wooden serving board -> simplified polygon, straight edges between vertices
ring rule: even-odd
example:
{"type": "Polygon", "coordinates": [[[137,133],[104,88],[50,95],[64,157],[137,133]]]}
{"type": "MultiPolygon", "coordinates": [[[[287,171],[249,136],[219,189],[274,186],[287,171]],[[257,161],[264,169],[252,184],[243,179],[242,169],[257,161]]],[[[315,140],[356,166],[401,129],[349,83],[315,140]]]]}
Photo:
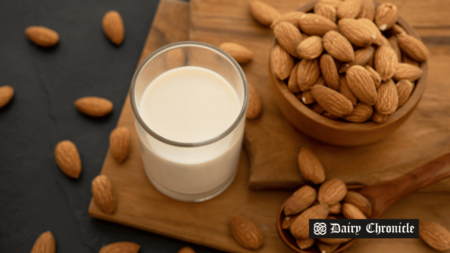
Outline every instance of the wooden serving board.
{"type": "MultiPolygon", "coordinates": [[[[241,152],[237,177],[230,187],[223,193],[214,199],[200,203],[186,203],[173,200],[159,193],[148,180],[144,172],[137,135],[128,95],[117,125],[130,129],[132,144],[129,157],[123,164],[117,164],[109,150],[104,162],[101,173],[109,177],[117,197],[117,210],[111,215],[102,212],[92,199],[88,211],[90,216],[101,219],[161,234],[167,236],[195,243],[230,252],[253,252],[241,249],[232,238],[228,228],[230,216],[237,214],[241,215],[253,221],[263,233],[265,241],[264,246],[257,252],[284,253],[291,252],[278,237],[275,224],[277,214],[281,205],[291,193],[282,191],[274,192],[251,191],[248,186],[249,170],[247,152],[241,152]]],[[[140,61],[153,51],[166,44],[187,39],[188,35],[189,6],[186,2],[170,0],[162,0],[160,4],[142,54],[140,61]]],[[[447,216],[450,211],[449,193],[415,193],[394,205],[382,218],[419,218],[438,222],[450,228],[450,221],[447,216]]],[[[348,252],[409,252],[413,253],[426,252],[435,252],[417,239],[409,240],[358,240],[348,252]]],[[[146,252],[143,247],[142,252],[146,252]]]]}
{"type": "MultiPolygon", "coordinates": [[[[450,151],[450,95],[450,73],[447,68],[450,64],[450,20],[448,16],[450,9],[450,2],[412,0],[408,1],[392,0],[378,2],[391,2],[397,4],[402,17],[415,27],[431,51],[429,62],[429,72],[426,92],[413,115],[399,130],[387,138],[371,145],[349,148],[333,146],[312,139],[299,131],[290,124],[278,109],[271,92],[268,73],[268,60],[273,38],[273,34],[271,30],[260,25],[251,17],[248,7],[248,1],[234,0],[191,0],[191,21],[190,36],[191,40],[203,41],[217,46],[226,41],[233,41],[244,45],[252,50],[255,56],[254,61],[242,67],[247,77],[261,96],[263,107],[262,116],[256,120],[246,120],[245,143],[249,156],[251,169],[250,182],[251,189],[295,189],[304,183],[298,171],[297,156],[301,147],[305,146],[314,151],[323,163],[328,177],[338,177],[350,184],[371,184],[397,177],[425,163],[450,151]]],[[[263,0],[276,8],[282,13],[295,10],[308,0],[263,0]]],[[[450,191],[450,178],[425,189],[429,191],[450,191]]]]}

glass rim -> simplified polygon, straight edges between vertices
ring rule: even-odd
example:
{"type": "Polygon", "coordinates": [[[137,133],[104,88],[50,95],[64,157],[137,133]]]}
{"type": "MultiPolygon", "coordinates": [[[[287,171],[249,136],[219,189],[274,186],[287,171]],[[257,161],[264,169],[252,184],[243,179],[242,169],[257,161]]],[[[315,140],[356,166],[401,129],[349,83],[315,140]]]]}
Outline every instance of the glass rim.
{"type": "Polygon", "coordinates": [[[212,45],[206,43],[193,41],[180,41],[182,42],[177,42],[166,45],[156,50],[149,55],[140,63],[133,76],[130,91],[130,101],[133,114],[138,123],[143,129],[147,133],[161,142],[174,146],[181,147],[198,147],[207,145],[218,141],[229,135],[240,123],[245,114],[249,99],[249,91],[246,77],[241,67],[231,56],[221,49],[212,45]],[[235,68],[241,78],[244,87],[244,99],[241,110],[232,125],[219,135],[209,139],[199,142],[179,142],[168,139],[156,133],[145,123],[140,114],[136,102],[136,97],[135,92],[137,80],[145,66],[153,59],[160,54],[171,49],[179,48],[186,46],[202,47],[210,50],[226,58],[235,68]]]}

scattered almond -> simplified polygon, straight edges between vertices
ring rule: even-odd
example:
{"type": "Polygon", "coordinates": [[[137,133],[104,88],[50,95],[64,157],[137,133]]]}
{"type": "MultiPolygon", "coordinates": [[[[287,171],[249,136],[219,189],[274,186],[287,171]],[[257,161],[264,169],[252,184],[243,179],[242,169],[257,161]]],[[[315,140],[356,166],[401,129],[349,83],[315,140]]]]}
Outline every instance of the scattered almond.
{"type": "Polygon", "coordinates": [[[136,253],[139,251],[140,247],[141,246],[137,244],[132,242],[115,242],[102,247],[99,253],[136,253]]]}
{"type": "Polygon", "coordinates": [[[381,46],[376,50],[374,62],[375,66],[375,70],[379,73],[383,81],[386,81],[393,77],[394,74],[396,70],[398,63],[397,55],[394,50],[390,47],[386,46],[381,46]]]}
{"type": "Polygon", "coordinates": [[[59,34],[55,31],[46,27],[40,26],[31,26],[25,29],[25,33],[28,39],[32,42],[39,46],[44,47],[48,47],[53,46],[57,44],[59,40],[59,34]]]}
{"type": "Polygon", "coordinates": [[[110,147],[113,155],[118,162],[121,163],[127,158],[130,148],[130,133],[127,127],[118,127],[111,132],[110,137],[110,147]]]}
{"type": "Polygon", "coordinates": [[[348,191],[346,197],[345,195],[344,201],[345,203],[349,203],[353,205],[359,209],[366,217],[370,217],[372,213],[372,206],[369,200],[361,194],[357,192],[353,191],[348,191]]]}
{"type": "Polygon", "coordinates": [[[372,121],[379,124],[382,123],[384,123],[387,119],[388,114],[387,116],[387,114],[383,114],[375,112],[374,112],[371,118],[372,121]]]}
{"type": "Polygon", "coordinates": [[[346,184],[340,179],[335,178],[327,180],[320,186],[318,193],[318,199],[319,203],[323,204],[332,205],[339,202],[340,201],[346,196],[347,192],[347,188],[346,184]]]}
{"type": "Polygon", "coordinates": [[[333,22],[336,22],[336,10],[333,6],[326,4],[319,4],[319,3],[314,6],[314,13],[320,15],[321,15],[327,18],[333,22]]]}
{"type": "Polygon", "coordinates": [[[381,83],[378,89],[378,97],[377,101],[375,105],[375,108],[378,113],[387,114],[391,114],[395,112],[398,106],[398,96],[397,89],[392,79],[391,79],[386,82],[381,83]]]}
{"type": "Polygon", "coordinates": [[[339,33],[335,31],[328,31],[323,37],[323,46],[326,51],[334,58],[340,61],[345,62],[349,62],[354,60],[354,53],[353,48],[350,42],[344,36],[339,33]]]}
{"type": "Polygon", "coordinates": [[[312,219],[325,219],[328,215],[329,211],[328,209],[328,205],[324,204],[319,204],[311,207],[307,209],[297,217],[293,223],[291,224],[290,229],[291,234],[297,239],[308,239],[309,237],[309,220],[312,219]]]}
{"type": "Polygon", "coordinates": [[[114,44],[119,45],[123,42],[125,33],[124,24],[121,16],[117,11],[111,10],[113,11],[109,11],[103,16],[102,23],[102,27],[105,34],[114,44]]]}
{"type": "Polygon", "coordinates": [[[14,95],[14,90],[11,86],[7,85],[0,87],[0,108],[1,108],[8,104],[12,99],[14,95]]]}
{"type": "Polygon", "coordinates": [[[238,63],[243,64],[250,62],[253,60],[254,55],[252,51],[246,47],[237,43],[231,42],[224,42],[218,47],[223,50],[236,60],[238,63]]]}
{"type": "Polygon", "coordinates": [[[304,249],[310,248],[310,247],[314,245],[315,241],[316,240],[312,238],[309,238],[305,239],[296,239],[296,243],[299,248],[303,250],[304,249]]]}
{"type": "Polygon", "coordinates": [[[116,197],[113,191],[113,189],[111,183],[109,179],[106,175],[99,175],[92,181],[91,188],[94,199],[98,206],[105,212],[109,214],[111,214],[115,211],[116,207],[116,197]]]}
{"type": "Polygon", "coordinates": [[[112,102],[104,98],[96,97],[82,97],[84,98],[80,98],[75,101],[75,105],[79,111],[89,116],[94,117],[100,117],[104,116],[108,114],[112,111],[113,107],[113,106],[112,102]]]}
{"type": "Polygon", "coordinates": [[[361,0],[344,0],[342,4],[337,8],[337,15],[338,19],[349,18],[356,18],[360,12],[361,8],[362,5],[361,0]]]}
{"type": "Polygon", "coordinates": [[[318,36],[310,36],[310,37],[300,42],[297,47],[297,53],[299,57],[310,60],[315,59],[321,55],[323,51],[323,49],[322,38],[318,36]]]}
{"type": "Polygon", "coordinates": [[[365,22],[361,22],[358,20],[351,18],[346,18],[339,20],[338,25],[339,30],[353,45],[361,47],[367,47],[371,45],[373,41],[376,37],[372,30],[365,22]]]}
{"type": "Polygon", "coordinates": [[[190,247],[184,247],[177,252],[179,253],[197,253],[190,247]]]}
{"type": "Polygon", "coordinates": [[[334,90],[324,86],[320,86],[314,85],[311,89],[313,95],[318,104],[324,109],[331,114],[338,117],[343,117],[344,115],[348,115],[352,113],[353,107],[352,102],[345,97],[345,96],[334,90]]]}
{"type": "Polygon", "coordinates": [[[277,45],[272,49],[271,56],[271,61],[273,70],[276,77],[281,80],[284,80],[289,77],[290,74],[294,66],[294,60],[285,49],[278,45],[277,45]]]}
{"type": "Polygon", "coordinates": [[[410,82],[412,81],[406,80],[400,80],[396,85],[398,96],[398,108],[399,108],[406,103],[410,96],[414,88],[414,84],[410,82]]]}
{"type": "Polygon", "coordinates": [[[55,241],[54,237],[50,231],[47,231],[40,235],[35,242],[35,243],[31,251],[31,253],[55,253],[55,241]]]}
{"type": "Polygon", "coordinates": [[[422,70],[418,67],[410,64],[404,63],[399,63],[395,72],[393,79],[398,81],[404,79],[411,81],[414,81],[420,78],[422,74],[422,70]]]}
{"type": "Polygon", "coordinates": [[[281,15],[278,10],[277,10],[271,6],[261,1],[257,0],[251,0],[250,3],[250,11],[253,17],[261,24],[265,26],[270,26],[274,20],[275,20],[281,16],[281,15]]]}
{"type": "Polygon", "coordinates": [[[58,143],[55,148],[54,153],[56,162],[59,168],[68,176],[75,179],[79,178],[82,168],[80,156],[77,148],[73,142],[66,140],[58,143]]]}
{"type": "Polygon", "coordinates": [[[381,76],[370,66],[369,65],[365,65],[366,70],[368,70],[371,76],[371,78],[372,78],[377,89],[378,89],[379,86],[382,80],[381,81],[381,76]]]}
{"type": "Polygon", "coordinates": [[[429,51],[422,41],[410,35],[402,33],[397,35],[398,39],[398,43],[402,51],[408,55],[408,56],[417,61],[425,61],[429,55],[429,51]]]}
{"type": "Polygon", "coordinates": [[[295,12],[289,12],[282,15],[273,21],[270,27],[272,29],[274,29],[276,25],[282,22],[288,22],[292,24],[298,28],[300,28],[300,24],[299,23],[301,16],[302,16],[306,13],[298,11],[293,11],[295,12]]]}
{"type": "Polygon", "coordinates": [[[439,224],[434,222],[424,222],[420,221],[419,226],[419,235],[422,240],[428,245],[432,248],[439,251],[445,251],[450,249],[450,232],[446,228],[439,224]]]}
{"type": "Polygon", "coordinates": [[[361,0],[361,8],[359,13],[357,17],[360,18],[366,18],[372,21],[374,19],[375,15],[375,10],[376,10],[374,1],[372,0],[361,0]]]}
{"type": "Polygon", "coordinates": [[[323,78],[327,86],[335,90],[339,90],[340,83],[339,80],[339,75],[337,69],[336,64],[333,58],[328,54],[323,54],[320,59],[320,67],[323,78]]]}
{"type": "Polygon", "coordinates": [[[292,56],[297,57],[297,47],[302,40],[302,36],[298,28],[292,24],[288,22],[281,22],[275,26],[274,30],[273,30],[276,38],[278,42],[286,51],[292,55],[292,56]]]}
{"type": "Polygon", "coordinates": [[[318,59],[311,60],[303,59],[302,59],[299,64],[297,76],[297,82],[301,91],[305,91],[310,89],[316,82],[320,76],[320,69],[318,59]]]}
{"type": "Polygon", "coordinates": [[[357,207],[352,204],[348,203],[344,203],[342,208],[342,212],[345,218],[348,219],[367,219],[367,218],[357,207]]]}
{"type": "Polygon", "coordinates": [[[357,104],[357,99],[352,92],[348,87],[348,84],[346,79],[345,76],[339,76],[340,84],[339,92],[346,97],[346,98],[350,100],[353,106],[356,106],[357,104]]]}
{"type": "Polygon", "coordinates": [[[376,10],[375,18],[375,22],[381,31],[384,31],[391,28],[395,23],[397,21],[398,15],[398,10],[396,5],[389,3],[383,3],[378,6],[376,10]]]}
{"type": "Polygon", "coordinates": [[[350,67],[346,73],[346,78],[348,86],[354,95],[356,97],[363,103],[370,105],[374,105],[377,100],[377,91],[370,73],[363,67],[359,65],[355,65],[350,67]]]}
{"type": "Polygon", "coordinates": [[[299,153],[298,157],[298,161],[300,173],[304,179],[313,183],[316,184],[322,183],[325,179],[325,172],[322,165],[320,161],[315,154],[305,147],[302,147],[299,153]]]}
{"type": "Polygon", "coordinates": [[[321,241],[319,241],[317,242],[317,246],[318,248],[320,253],[331,253],[335,251],[339,246],[339,244],[328,244],[321,241]]]}
{"type": "Polygon", "coordinates": [[[344,116],[344,119],[347,121],[355,123],[361,123],[365,122],[371,118],[373,113],[373,111],[372,106],[362,103],[358,103],[354,108],[351,114],[349,115],[344,116]]]}
{"type": "Polygon", "coordinates": [[[298,191],[294,192],[292,196],[288,199],[284,208],[284,211],[285,215],[294,215],[299,213],[303,211],[309,207],[315,201],[317,194],[315,189],[307,185],[306,185],[296,190],[298,191]]]}
{"type": "Polygon", "coordinates": [[[310,35],[313,35],[322,36],[328,32],[331,31],[337,31],[337,25],[332,21],[325,17],[321,15],[310,13],[305,13],[300,19],[300,27],[302,31],[310,35]]]}
{"type": "Polygon", "coordinates": [[[254,224],[248,220],[240,216],[232,216],[230,224],[231,232],[236,241],[244,248],[254,250],[258,249],[262,246],[263,242],[263,238],[262,234],[258,228],[254,224]]]}
{"type": "Polygon", "coordinates": [[[248,83],[249,93],[249,100],[246,114],[246,118],[249,119],[255,119],[259,117],[262,111],[262,104],[259,96],[257,92],[254,88],[250,83],[248,83]]]}

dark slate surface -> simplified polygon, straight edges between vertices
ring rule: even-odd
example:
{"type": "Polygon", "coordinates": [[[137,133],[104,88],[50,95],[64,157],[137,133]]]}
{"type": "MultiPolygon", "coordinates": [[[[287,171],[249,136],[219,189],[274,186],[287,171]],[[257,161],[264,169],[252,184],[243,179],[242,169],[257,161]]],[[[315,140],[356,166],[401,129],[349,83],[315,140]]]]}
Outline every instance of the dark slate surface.
{"type": "Polygon", "coordinates": [[[87,210],[91,196],[90,185],[93,178],[99,174],[109,143],[109,134],[116,124],[133,74],[159,1],[141,0],[113,1],[109,0],[79,0],[75,1],[45,0],[39,1],[5,0],[0,2],[0,85],[12,85],[15,90],[15,96],[11,103],[0,110],[0,252],[30,252],[36,238],[43,232],[49,230],[54,234],[57,244],[57,252],[98,252],[102,246],[117,241],[134,241],[142,246],[141,252],[176,252],[183,246],[190,245],[198,252],[218,252],[150,233],[88,217],[87,210]],[[73,180],[64,175],[56,166],[53,155],[54,145],[64,139],[72,140],[78,147],[82,159],[83,169],[80,179],[73,180]],[[72,104],[76,99],[88,95],[102,96],[111,100],[115,107],[112,114],[103,119],[91,119],[78,112],[72,104]],[[119,11],[123,17],[126,29],[125,41],[119,48],[107,40],[101,29],[101,19],[104,13],[113,9],[119,11]],[[56,30],[60,35],[60,44],[53,49],[42,49],[29,42],[24,35],[24,29],[31,25],[42,25],[56,30]]]}

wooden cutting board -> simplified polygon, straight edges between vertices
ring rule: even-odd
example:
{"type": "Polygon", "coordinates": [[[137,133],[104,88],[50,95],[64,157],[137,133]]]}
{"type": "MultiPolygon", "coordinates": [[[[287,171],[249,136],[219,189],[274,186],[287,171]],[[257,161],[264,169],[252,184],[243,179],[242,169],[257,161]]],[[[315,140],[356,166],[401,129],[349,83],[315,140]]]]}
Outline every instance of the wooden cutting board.
{"type": "MultiPolygon", "coordinates": [[[[245,145],[249,156],[251,169],[250,183],[251,189],[295,189],[304,183],[298,171],[297,156],[301,147],[305,146],[314,151],[323,163],[328,177],[338,177],[350,184],[371,184],[391,179],[406,173],[414,168],[450,151],[450,95],[450,72],[448,68],[450,64],[450,20],[448,16],[450,9],[450,2],[412,0],[408,1],[394,0],[386,1],[397,4],[401,16],[416,28],[431,51],[429,59],[429,72],[426,92],[413,115],[398,131],[382,141],[361,147],[347,148],[328,145],[310,138],[293,127],[284,117],[276,106],[270,87],[270,79],[267,72],[269,54],[273,38],[273,34],[271,30],[260,25],[249,16],[248,1],[234,0],[191,0],[191,19],[190,36],[191,40],[203,41],[217,46],[226,41],[233,41],[244,45],[252,50],[255,55],[254,61],[242,67],[247,77],[261,96],[263,107],[262,116],[256,120],[246,120],[245,145]]],[[[308,1],[274,0],[263,0],[276,8],[282,13],[294,10],[308,1]]],[[[450,178],[427,188],[428,191],[450,191],[450,178]]]]}

